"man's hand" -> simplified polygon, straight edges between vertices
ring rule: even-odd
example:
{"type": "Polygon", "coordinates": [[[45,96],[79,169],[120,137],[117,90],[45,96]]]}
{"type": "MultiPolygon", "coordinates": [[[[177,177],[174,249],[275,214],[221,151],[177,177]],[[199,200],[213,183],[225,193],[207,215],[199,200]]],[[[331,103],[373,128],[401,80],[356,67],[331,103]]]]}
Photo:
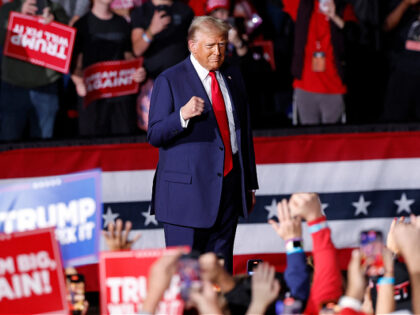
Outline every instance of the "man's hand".
{"type": "Polygon", "coordinates": [[[117,219],[115,226],[112,223],[108,224],[108,231],[103,231],[103,233],[106,243],[110,250],[119,250],[130,249],[133,243],[137,241],[142,235],[138,234],[130,241],[128,240],[128,236],[130,232],[132,227],[132,223],[130,221],[126,221],[124,231],[123,228],[123,223],[121,219],[117,219]]]}
{"type": "Polygon", "coordinates": [[[151,35],[154,36],[156,35],[162,31],[167,28],[167,27],[171,21],[171,17],[165,12],[163,11],[159,11],[155,10],[152,20],[148,29],[146,32],[150,32],[151,33],[147,35],[151,35]]]}
{"type": "Polygon", "coordinates": [[[390,250],[385,247],[383,249],[382,255],[384,264],[385,272],[384,276],[387,277],[394,277],[394,261],[393,254],[390,250]]]}
{"type": "Polygon", "coordinates": [[[291,211],[291,216],[293,217],[297,216],[309,222],[314,220],[323,216],[322,209],[318,194],[314,193],[296,193],[291,196],[289,203],[289,207],[291,211]]]}
{"type": "Polygon", "coordinates": [[[86,85],[84,84],[83,79],[82,81],[76,82],[75,86],[77,94],[81,97],[85,97],[87,93],[86,85]]]}
{"type": "Polygon", "coordinates": [[[217,257],[214,253],[208,253],[203,254],[199,257],[200,273],[201,279],[204,281],[208,281],[213,284],[218,285],[222,293],[227,292],[231,290],[235,287],[235,281],[231,275],[226,271],[220,263],[217,257]]]}
{"type": "MultiPolygon", "coordinates": [[[[399,254],[399,251],[397,246],[395,242],[394,233],[395,227],[397,223],[397,218],[394,218],[390,226],[390,228],[387,237],[386,243],[386,247],[391,251],[396,254],[399,254]]],[[[404,217],[400,217],[399,221],[401,224],[404,220],[404,217]]]]}
{"type": "Polygon", "coordinates": [[[43,10],[42,19],[41,17],[40,22],[46,25],[50,23],[54,20],[54,16],[51,11],[51,8],[49,7],[45,7],[43,10]]]}
{"type": "Polygon", "coordinates": [[[360,250],[356,249],[358,250],[353,250],[351,259],[348,266],[347,277],[348,281],[345,295],[356,299],[362,302],[364,294],[366,287],[366,281],[365,276],[366,266],[362,264],[362,258],[360,250]]]}
{"type": "Polygon", "coordinates": [[[199,257],[200,272],[201,276],[202,279],[210,282],[216,284],[219,277],[224,271],[224,269],[220,264],[217,257],[214,253],[205,253],[199,257]]]}
{"type": "Polygon", "coordinates": [[[285,241],[294,238],[301,238],[302,234],[301,225],[301,221],[300,217],[296,217],[292,218],[288,204],[286,199],[284,199],[278,203],[277,208],[278,216],[279,220],[279,224],[273,220],[269,220],[269,222],[278,235],[285,241]]]}
{"type": "MultiPolygon", "coordinates": [[[[400,250],[395,240],[395,227],[399,224],[404,224],[405,217],[400,217],[399,219],[395,218],[393,220],[391,224],[389,232],[388,232],[386,244],[387,248],[396,254],[400,254],[400,250]]],[[[420,216],[417,216],[411,213],[410,218],[410,223],[408,224],[418,229],[420,229],[420,216]]]]}
{"type": "Polygon", "coordinates": [[[413,214],[411,214],[410,217],[410,224],[411,224],[417,228],[420,229],[420,216],[417,216],[413,214]]]}
{"type": "Polygon", "coordinates": [[[191,288],[190,297],[190,303],[196,307],[200,314],[223,314],[223,313],[219,305],[219,300],[216,292],[213,287],[211,283],[207,281],[203,281],[201,290],[195,288],[191,288]]]}
{"type": "Polygon", "coordinates": [[[325,3],[325,11],[322,12],[330,18],[333,18],[335,16],[336,12],[336,8],[334,0],[330,0],[326,2],[325,3]]]}
{"type": "Polygon", "coordinates": [[[395,242],[400,252],[403,256],[407,266],[410,273],[420,273],[420,263],[419,265],[420,257],[420,229],[413,224],[398,223],[395,227],[394,234],[395,242]]]}
{"type": "Polygon", "coordinates": [[[36,5],[36,0],[25,0],[22,5],[21,9],[21,13],[23,14],[30,15],[36,15],[38,9],[36,5]]]}
{"type": "Polygon", "coordinates": [[[135,72],[133,73],[132,78],[135,82],[139,83],[143,82],[146,78],[147,74],[146,75],[146,71],[144,67],[139,67],[141,68],[137,68],[135,72]]]}
{"type": "Polygon", "coordinates": [[[252,277],[252,295],[251,302],[246,314],[264,314],[268,306],[275,300],[279,293],[280,289],[280,285],[279,281],[275,277],[275,272],[274,268],[266,263],[262,263],[257,266],[252,277]]]}
{"type": "Polygon", "coordinates": [[[204,110],[204,101],[203,99],[199,97],[193,96],[188,102],[188,103],[184,105],[181,109],[181,113],[182,117],[184,120],[188,120],[196,116],[200,116],[204,110]]]}
{"type": "Polygon", "coordinates": [[[147,295],[142,308],[143,312],[154,314],[159,303],[162,298],[165,291],[169,286],[171,282],[172,277],[177,270],[178,265],[178,261],[180,257],[184,252],[184,250],[180,248],[170,252],[167,252],[152,265],[149,271],[148,286],[147,295]]]}

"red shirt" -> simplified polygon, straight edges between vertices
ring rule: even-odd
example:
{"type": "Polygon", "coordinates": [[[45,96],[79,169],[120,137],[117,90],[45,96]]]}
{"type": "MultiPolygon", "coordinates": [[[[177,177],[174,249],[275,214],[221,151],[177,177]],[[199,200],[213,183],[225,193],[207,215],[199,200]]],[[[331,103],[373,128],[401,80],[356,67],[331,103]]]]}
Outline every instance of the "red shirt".
{"type": "MultiPolygon", "coordinates": [[[[310,92],[332,94],[343,94],[347,91],[346,87],[339,76],[335,64],[333,48],[331,41],[330,22],[328,17],[319,10],[319,1],[315,0],[314,6],[309,25],[307,41],[305,47],[304,65],[301,79],[294,79],[293,88],[299,88],[310,92]],[[321,72],[316,72],[312,71],[312,60],[314,52],[323,52],[325,55],[325,71],[321,72]]],[[[297,13],[299,5],[299,1],[293,0],[284,0],[284,9],[296,22],[297,13]]],[[[344,13],[344,20],[355,20],[350,6],[347,6],[344,13]]]]}

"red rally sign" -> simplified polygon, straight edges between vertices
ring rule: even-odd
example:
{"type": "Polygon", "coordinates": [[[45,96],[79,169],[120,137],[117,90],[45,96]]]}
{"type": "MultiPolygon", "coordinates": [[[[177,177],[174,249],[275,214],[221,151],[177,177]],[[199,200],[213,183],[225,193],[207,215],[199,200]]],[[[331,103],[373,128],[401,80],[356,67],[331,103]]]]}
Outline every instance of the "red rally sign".
{"type": "MultiPolygon", "coordinates": [[[[138,250],[111,252],[100,252],[100,258],[101,314],[137,314],[142,310],[142,306],[146,296],[147,290],[148,273],[151,266],[156,260],[162,256],[165,251],[170,251],[174,249],[157,249],[153,250],[138,250]]],[[[175,315],[183,313],[183,302],[180,296],[180,280],[179,275],[175,275],[172,279],[171,285],[165,293],[163,298],[158,307],[156,314],[160,314],[175,315]]]]}
{"type": "Polygon", "coordinates": [[[5,41],[4,54],[10,57],[16,58],[42,67],[49,68],[64,73],[68,73],[69,69],[76,31],[74,28],[55,22],[44,24],[40,22],[41,17],[30,16],[15,12],[11,12],[9,18],[7,36],[5,41]]]}
{"type": "Polygon", "coordinates": [[[25,314],[47,314],[68,313],[67,306],[65,288],[65,280],[62,267],[59,249],[54,232],[52,228],[7,234],[0,234],[0,307],[1,313],[25,314]]]}
{"type": "Polygon", "coordinates": [[[125,60],[119,61],[113,61],[96,63],[88,67],[84,71],[84,80],[87,93],[84,99],[84,105],[86,106],[95,100],[120,96],[134,94],[138,92],[139,84],[133,80],[132,76],[137,69],[141,67],[143,63],[143,58],[126,61],[125,60]]]}

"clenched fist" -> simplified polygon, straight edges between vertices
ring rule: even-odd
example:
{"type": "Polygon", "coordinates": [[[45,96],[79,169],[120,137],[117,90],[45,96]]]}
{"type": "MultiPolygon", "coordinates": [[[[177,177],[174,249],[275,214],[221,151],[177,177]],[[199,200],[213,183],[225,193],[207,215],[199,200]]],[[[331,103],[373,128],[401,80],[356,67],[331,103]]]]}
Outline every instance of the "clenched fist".
{"type": "Polygon", "coordinates": [[[181,109],[181,113],[182,117],[184,120],[188,120],[196,116],[197,116],[201,115],[204,109],[204,101],[203,99],[199,97],[193,96],[188,102],[188,103],[184,105],[181,109]]]}

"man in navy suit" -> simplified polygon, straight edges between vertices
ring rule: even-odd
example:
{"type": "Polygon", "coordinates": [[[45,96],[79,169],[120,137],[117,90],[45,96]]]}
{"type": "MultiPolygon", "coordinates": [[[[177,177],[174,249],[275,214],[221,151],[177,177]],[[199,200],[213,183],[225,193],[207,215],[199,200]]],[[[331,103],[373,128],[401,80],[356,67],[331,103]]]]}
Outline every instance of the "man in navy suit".
{"type": "Polygon", "coordinates": [[[255,196],[253,190],[258,188],[254,153],[248,105],[241,75],[237,68],[223,65],[228,37],[229,26],[217,19],[207,16],[194,18],[189,30],[188,44],[191,54],[187,59],[163,72],[156,80],[152,93],[149,120],[148,141],[154,146],[159,148],[159,161],[155,175],[152,200],[152,211],[164,226],[166,246],[188,245],[199,252],[213,252],[224,255],[226,268],[232,272],[233,249],[234,239],[239,215],[247,216],[255,196]]]}

